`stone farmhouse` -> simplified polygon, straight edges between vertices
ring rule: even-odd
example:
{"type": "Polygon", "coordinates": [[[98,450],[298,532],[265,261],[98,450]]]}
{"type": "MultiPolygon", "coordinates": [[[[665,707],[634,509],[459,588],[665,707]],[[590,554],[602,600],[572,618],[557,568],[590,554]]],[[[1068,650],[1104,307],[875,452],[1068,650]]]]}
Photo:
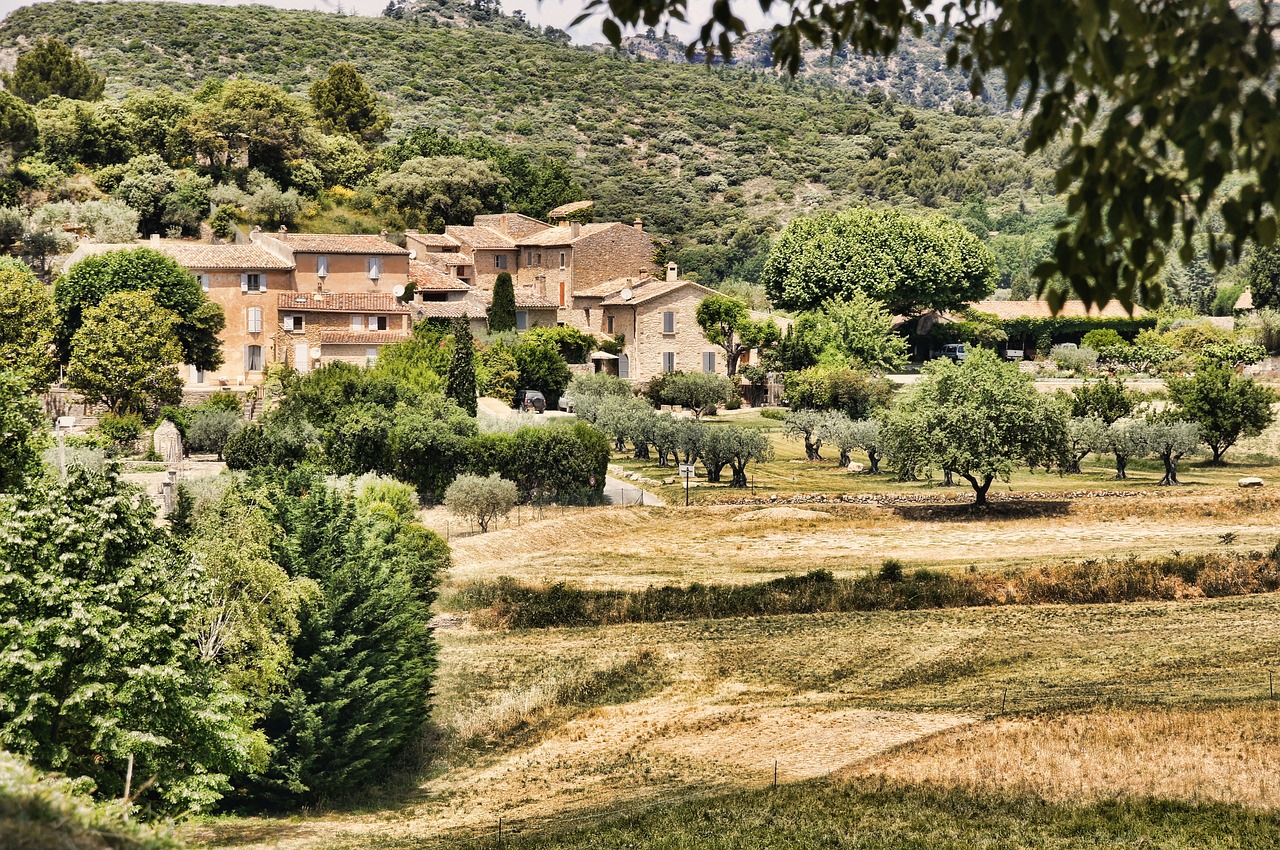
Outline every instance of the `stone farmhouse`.
{"type": "Polygon", "coordinates": [[[68,267],[84,257],[109,251],[150,247],[171,257],[195,275],[210,299],[223,308],[227,324],[221,336],[224,364],[210,374],[188,365],[181,375],[188,390],[259,385],[267,366],[278,361],[304,372],[337,360],[363,365],[374,360],[380,347],[409,337],[412,318],[411,308],[396,296],[409,286],[408,252],[378,235],[264,234],[255,229],[247,243],[213,245],[152,237],[149,241],[123,244],[82,243],[67,260],[68,267]]]}
{"type": "Polygon", "coordinates": [[[624,277],[641,278],[654,271],[655,242],[638,218],[631,226],[620,222],[583,224],[566,218],[589,207],[590,202],[578,202],[551,211],[552,224],[515,213],[476,216],[471,226],[446,226],[444,234],[406,233],[406,243],[416,259],[483,291],[492,291],[499,273],[511,273],[518,299],[525,293],[551,302],[560,312],[555,324],[583,325],[582,317],[572,316],[576,292],[624,277]]]}

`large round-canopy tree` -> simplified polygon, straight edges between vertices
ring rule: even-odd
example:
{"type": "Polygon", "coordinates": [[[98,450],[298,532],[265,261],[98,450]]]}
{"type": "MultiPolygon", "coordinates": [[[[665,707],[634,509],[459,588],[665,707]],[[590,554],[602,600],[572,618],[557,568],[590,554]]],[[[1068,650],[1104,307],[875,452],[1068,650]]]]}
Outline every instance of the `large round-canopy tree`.
{"type": "Polygon", "coordinates": [[[196,278],[184,267],[168,256],[147,248],[113,251],[81,259],[55,282],[54,297],[59,316],[56,342],[64,363],[70,353],[71,341],[82,324],[84,311],[98,305],[114,292],[139,291],[149,293],[159,306],[177,315],[179,320],[174,330],[182,350],[182,362],[207,370],[216,369],[223,361],[218,335],[226,325],[222,307],[207,298],[196,278]]]}
{"type": "MultiPolygon", "coordinates": [[[[1067,196],[1069,223],[1059,233],[1050,258],[1034,270],[1042,286],[1059,274],[1085,302],[1157,305],[1162,299],[1159,271],[1174,248],[1184,264],[1193,260],[1200,232],[1216,265],[1251,239],[1268,245],[1276,241],[1280,160],[1263,141],[1280,136],[1280,92],[1273,83],[1280,68],[1279,25],[1269,4],[1218,0],[886,0],[717,0],[692,19],[702,25],[687,54],[704,51],[707,61],[728,57],[747,27],[743,10],[756,6],[776,21],[769,47],[773,61],[795,75],[810,44],[837,53],[846,50],[881,56],[893,54],[904,34],[922,35],[927,27],[941,25],[948,34],[947,63],[968,73],[972,93],[987,93],[986,78],[1003,73],[1005,91],[989,93],[1024,103],[1028,152],[1045,151],[1060,143],[1056,187],[1067,196]],[[1218,210],[1225,230],[1209,226],[1218,210]],[[1238,171],[1244,179],[1225,179],[1238,171]]],[[[620,46],[624,26],[661,27],[665,21],[690,19],[687,0],[588,0],[584,17],[601,14],[603,35],[620,46]]],[[[1067,296],[1065,289],[1049,288],[1044,297],[1059,305],[1067,296]]]]}
{"type": "Polygon", "coordinates": [[[773,304],[787,309],[812,311],[830,299],[847,300],[860,293],[883,303],[895,314],[914,314],[930,309],[956,309],[992,294],[997,276],[995,258],[980,240],[959,223],[938,215],[914,216],[895,210],[852,209],[793,219],[770,248],[761,279],[773,304]]]}

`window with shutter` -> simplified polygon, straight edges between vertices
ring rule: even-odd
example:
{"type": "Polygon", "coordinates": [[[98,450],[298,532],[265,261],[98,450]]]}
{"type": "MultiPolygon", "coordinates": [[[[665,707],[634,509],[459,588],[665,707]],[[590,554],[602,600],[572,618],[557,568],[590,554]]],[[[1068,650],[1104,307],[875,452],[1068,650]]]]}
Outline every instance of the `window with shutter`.
{"type": "Polygon", "coordinates": [[[286,332],[292,332],[294,329],[294,317],[290,315],[283,316],[283,327],[286,332]]]}
{"type": "Polygon", "coordinates": [[[250,333],[260,333],[262,330],[262,309],[259,307],[249,307],[247,313],[247,331],[250,333]]]}
{"type": "Polygon", "coordinates": [[[607,328],[607,333],[611,335],[614,334],[614,316],[608,316],[606,320],[607,328]]]}
{"type": "Polygon", "coordinates": [[[210,278],[208,274],[202,274],[197,275],[203,292],[208,292],[210,287],[210,278]]]}
{"type": "Polygon", "coordinates": [[[562,271],[566,268],[566,253],[562,251],[559,254],[559,266],[562,271]]]}
{"type": "Polygon", "coordinates": [[[620,354],[618,361],[618,377],[622,379],[629,379],[629,356],[625,354],[620,354]]]}
{"type": "Polygon", "coordinates": [[[368,260],[368,276],[373,280],[379,279],[381,275],[381,257],[370,257],[368,260]]]}
{"type": "Polygon", "coordinates": [[[516,331],[524,331],[528,329],[528,315],[527,311],[516,311],[516,331]]]}
{"type": "Polygon", "coordinates": [[[716,370],[716,356],[715,352],[704,352],[703,357],[703,371],[709,373],[714,373],[716,370]]]}
{"type": "Polygon", "coordinates": [[[675,371],[675,352],[664,352],[662,356],[663,360],[663,373],[670,373],[675,371]]]}
{"type": "Polygon", "coordinates": [[[670,311],[663,312],[663,328],[662,332],[665,334],[674,334],[674,312],[670,311]]]}
{"type": "Polygon", "coordinates": [[[248,281],[249,275],[246,273],[241,273],[240,278],[240,284],[241,292],[244,293],[248,292],[248,281]]]}
{"type": "Polygon", "coordinates": [[[259,345],[250,345],[246,347],[246,362],[245,367],[246,371],[262,371],[263,367],[262,356],[262,347],[259,345]]]}
{"type": "Polygon", "coordinates": [[[363,318],[358,315],[353,315],[351,318],[351,329],[354,331],[358,331],[363,330],[364,326],[363,318]]]}
{"type": "Polygon", "coordinates": [[[328,257],[323,255],[319,255],[316,260],[317,268],[317,275],[322,278],[328,275],[329,264],[328,257]]]}

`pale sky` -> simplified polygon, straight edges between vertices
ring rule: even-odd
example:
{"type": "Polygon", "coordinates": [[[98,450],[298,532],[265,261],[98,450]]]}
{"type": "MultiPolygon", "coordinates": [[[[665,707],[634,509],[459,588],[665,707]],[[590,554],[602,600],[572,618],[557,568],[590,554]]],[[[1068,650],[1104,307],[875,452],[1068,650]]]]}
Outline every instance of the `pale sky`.
{"type": "MultiPolygon", "coordinates": [[[[586,22],[571,30],[567,25],[581,12],[586,0],[503,0],[503,10],[508,13],[522,9],[531,23],[554,26],[568,31],[576,43],[587,44],[603,41],[597,18],[586,22]]],[[[337,11],[339,0],[253,0],[260,3],[277,7],[321,11],[337,11]]],[[[758,0],[738,0],[734,4],[736,13],[747,21],[748,29],[759,29],[771,24],[760,10],[758,0]]],[[[385,7],[387,0],[340,0],[345,13],[378,16],[385,7]]],[[[701,23],[708,17],[712,0],[688,0],[689,19],[701,23]]],[[[33,4],[28,0],[0,0],[0,15],[7,15],[16,8],[33,4]]],[[[697,33],[697,26],[672,25],[672,33],[687,42],[697,33]]],[[[201,0],[212,5],[237,5],[251,0],[201,0]]],[[[186,0],[166,0],[166,2],[186,2],[186,0]]]]}

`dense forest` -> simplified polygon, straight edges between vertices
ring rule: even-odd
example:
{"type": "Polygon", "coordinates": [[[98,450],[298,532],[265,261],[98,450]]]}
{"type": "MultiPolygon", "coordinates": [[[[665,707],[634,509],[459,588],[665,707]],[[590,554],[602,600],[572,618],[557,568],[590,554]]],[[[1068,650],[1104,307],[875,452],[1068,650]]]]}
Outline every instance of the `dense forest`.
{"type": "Polygon", "coordinates": [[[473,7],[463,16],[438,3],[434,15],[401,8],[399,15],[374,19],[249,7],[227,7],[164,3],[54,3],[18,9],[0,26],[0,49],[9,61],[40,37],[57,34],[106,77],[108,99],[163,86],[198,96],[207,83],[234,77],[270,82],[302,97],[334,62],[351,62],[390,108],[392,141],[422,127],[449,138],[481,137],[537,161],[560,166],[597,201],[597,218],[629,220],[638,215],[672,242],[671,255],[688,271],[712,283],[735,277],[754,278],[771,234],[797,213],[861,203],[956,210],[979,205],[978,218],[1017,234],[1015,257],[1001,267],[1005,281],[1035,261],[1028,229],[1044,230],[1031,216],[1047,205],[1054,220],[1049,164],[1021,154],[1022,129],[1010,118],[913,108],[877,88],[864,98],[832,79],[783,80],[771,70],[680,64],[569,46],[558,31],[540,31],[489,8],[473,7]]]}

